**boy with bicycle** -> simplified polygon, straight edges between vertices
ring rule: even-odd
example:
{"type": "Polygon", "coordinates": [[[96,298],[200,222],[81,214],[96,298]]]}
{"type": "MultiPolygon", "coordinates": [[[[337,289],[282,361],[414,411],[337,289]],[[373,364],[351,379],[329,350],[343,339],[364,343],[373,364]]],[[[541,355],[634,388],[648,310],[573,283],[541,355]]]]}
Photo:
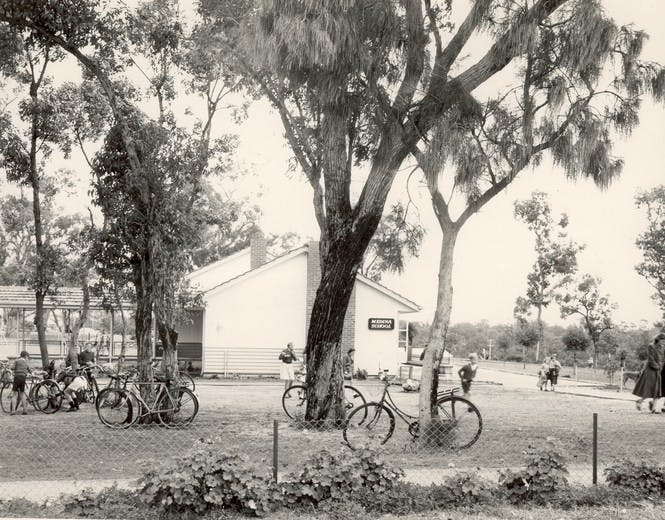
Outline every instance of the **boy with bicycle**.
{"type": "Polygon", "coordinates": [[[26,395],[25,388],[27,376],[31,371],[28,361],[29,361],[29,353],[25,350],[20,353],[20,357],[14,361],[13,369],[14,377],[12,385],[12,399],[13,405],[11,415],[15,415],[18,411],[19,405],[20,404],[22,408],[22,415],[27,415],[26,404],[26,395]]]}

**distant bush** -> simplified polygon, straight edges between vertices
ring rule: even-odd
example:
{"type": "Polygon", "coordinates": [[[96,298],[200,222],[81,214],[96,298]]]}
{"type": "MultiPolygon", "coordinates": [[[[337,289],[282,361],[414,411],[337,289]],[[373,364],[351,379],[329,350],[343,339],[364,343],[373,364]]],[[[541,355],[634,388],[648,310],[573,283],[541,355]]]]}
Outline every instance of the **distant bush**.
{"type": "Polygon", "coordinates": [[[368,374],[367,370],[363,369],[357,369],[355,373],[355,378],[360,380],[364,380],[367,379],[368,375],[368,374]]]}
{"type": "Polygon", "coordinates": [[[631,490],[637,492],[642,495],[653,496],[660,496],[665,495],[665,467],[657,465],[653,463],[642,461],[637,463],[625,460],[608,467],[604,470],[606,480],[610,487],[622,488],[631,490]]]}

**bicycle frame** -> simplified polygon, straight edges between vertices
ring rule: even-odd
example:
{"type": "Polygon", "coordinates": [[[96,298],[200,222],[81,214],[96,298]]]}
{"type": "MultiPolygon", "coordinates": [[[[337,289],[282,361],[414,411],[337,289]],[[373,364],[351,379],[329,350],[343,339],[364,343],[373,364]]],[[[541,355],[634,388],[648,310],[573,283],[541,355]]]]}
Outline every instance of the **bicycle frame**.
{"type": "MultiPolygon", "coordinates": [[[[136,398],[140,405],[137,411],[139,418],[145,417],[151,414],[157,413],[159,411],[156,407],[156,405],[163,394],[166,393],[169,397],[170,402],[173,404],[173,399],[167,388],[167,384],[164,382],[144,382],[132,381],[130,385],[125,389],[135,398],[136,398]],[[152,406],[143,399],[139,385],[146,385],[157,386],[158,388],[152,401],[152,406]]],[[[127,380],[125,380],[125,385],[127,384],[127,380]]]]}
{"type": "MultiPolygon", "coordinates": [[[[395,413],[401,419],[408,425],[413,421],[418,419],[418,417],[407,413],[400,409],[397,404],[393,400],[389,392],[390,382],[386,379],[384,382],[384,388],[382,396],[378,403],[385,406],[395,413]]],[[[460,388],[453,388],[437,393],[437,400],[447,396],[453,396],[460,388]]]]}
{"type": "Polygon", "coordinates": [[[378,403],[385,406],[395,413],[399,417],[408,425],[413,420],[418,418],[409,414],[400,409],[397,404],[393,401],[392,397],[389,392],[390,382],[386,380],[384,383],[384,388],[382,396],[378,403]]]}

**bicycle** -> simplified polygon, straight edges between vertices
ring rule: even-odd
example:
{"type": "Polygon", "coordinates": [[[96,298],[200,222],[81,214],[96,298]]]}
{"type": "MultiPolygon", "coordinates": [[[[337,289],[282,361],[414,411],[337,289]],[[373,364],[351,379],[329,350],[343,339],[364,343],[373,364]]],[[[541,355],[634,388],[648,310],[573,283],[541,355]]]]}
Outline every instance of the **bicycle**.
{"type": "MultiPolygon", "coordinates": [[[[284,391],[282,398],[282,406],[286,414],[290,419],[297,420],[303,419],[306,411],[306,386],[302,384],[294,384],[284,391]]],[[[367,403],[361,392],[356,388],[350,385],[344,385],[344,403],[345,413],[367,403]]]]}
{"type": "MultiPolygon", "coordinates": [[[[126,372],[120,372],[119,370],[113,375],[107,373],[111,378],[111,379],[105,388],[126,388],[127,380],[126,373],[131,378],[135,378],[138,374],[138,370],[134,367],[129,367],[126,372]],[[121,380],[125,383],[121,386],[120,384],[121,380]],[[122,373],[122,377],[113,377],[116,376],[120,376],[122,373]]],[[[185,372],[179,371],[178,378],[179,386],[187,388],[194,391],[196,386],[193,378],[185,372]]],[[[153,360],[151,363],[151,370],[155,370],[159,364],[159,360],[153,360]]],[[[153,376],[156,382],[158,382],[165,379],[159,374],[153,376]]]]}
{"type": "MultiPolygon", "coordinates": [[[[60,408],[62,401],[61,391],[56,381],[49,379],[44,379],[46,371],[34,371],[26,377],[26,402],[32,405],[34,409],[43,413],[49,414],[57,412],[60,408]]],[[[9,383],[0,388],[0,407],[4,413],[11,413],[14,407],[12,385],[13,384],[9,383]]]]}
{"type": "Polygon", "coordinates": [[[95,403],[97,414],[101,422],[108,427],[125,429],[131,426],[143,418],[155,415],[161,424],[167,427],[180,427],[190,424],[198,413],[199,405],[198,398],[189,388],[177,386],[174,394],[169,388],[169,381],[157,381],[143,382],[133,381],[128,385],[130,374],[110,376],[122,380],[124,388],[106,388],[100,392],[95,403]],[[156,391],[153,399],[147,402],[141,394],[140,385],[151,385],[156,391]]]}
{"type": "Polygon", "coordinates": [[[78,375],[82,375],[88,384],[80,396],[82,402],[87,402],[93,404],[96,402],[96,398],[99,393],[99,387],[95,376],[93,372],[95,370],[101,371],[103,374],[104,370],[102,366],[96,365],[86,365],[79,368],[76,373],[78,375]]]}
{"type": "Polygon", "coordinates": [[[13,373],[9,365],[9,361],[0,361],[0,387],[3,387],[13,382],[13,373]]]}
{"type": "MultiPolygon", "coordinates": [[[[393,400],[389,392],[390,380],[385,378],[383,393],[379,401],[367,403],[356,408],[348,414],[342,437],[350,448],[356,449],[361,446],[384,445],[395,432],[395,414],[408,425],[408,432],[414,439],[418,439],[421,433],[418,418],[401,410],[393,400]]],[[[427,433],[429,439],[437,446],[453,450],[469,448],[477,441],[482,431],[482,417],[477,407],[468,399],[455,395],[459,388],[453,388],[438,394],[437,399],[438,418],[433,418],[432,426],[427,433]]]]}

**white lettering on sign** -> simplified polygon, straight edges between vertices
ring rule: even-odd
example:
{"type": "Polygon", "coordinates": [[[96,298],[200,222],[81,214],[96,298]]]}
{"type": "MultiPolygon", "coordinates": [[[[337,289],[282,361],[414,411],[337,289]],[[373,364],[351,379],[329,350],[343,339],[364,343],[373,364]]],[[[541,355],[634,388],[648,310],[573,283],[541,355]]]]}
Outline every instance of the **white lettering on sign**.
{"type": "Polygon", "coordinates": [[[394,330],[394,324],[395,320],[391,318],[369,318],[368,323],[368,328],[371,330],[394,330]]]}

